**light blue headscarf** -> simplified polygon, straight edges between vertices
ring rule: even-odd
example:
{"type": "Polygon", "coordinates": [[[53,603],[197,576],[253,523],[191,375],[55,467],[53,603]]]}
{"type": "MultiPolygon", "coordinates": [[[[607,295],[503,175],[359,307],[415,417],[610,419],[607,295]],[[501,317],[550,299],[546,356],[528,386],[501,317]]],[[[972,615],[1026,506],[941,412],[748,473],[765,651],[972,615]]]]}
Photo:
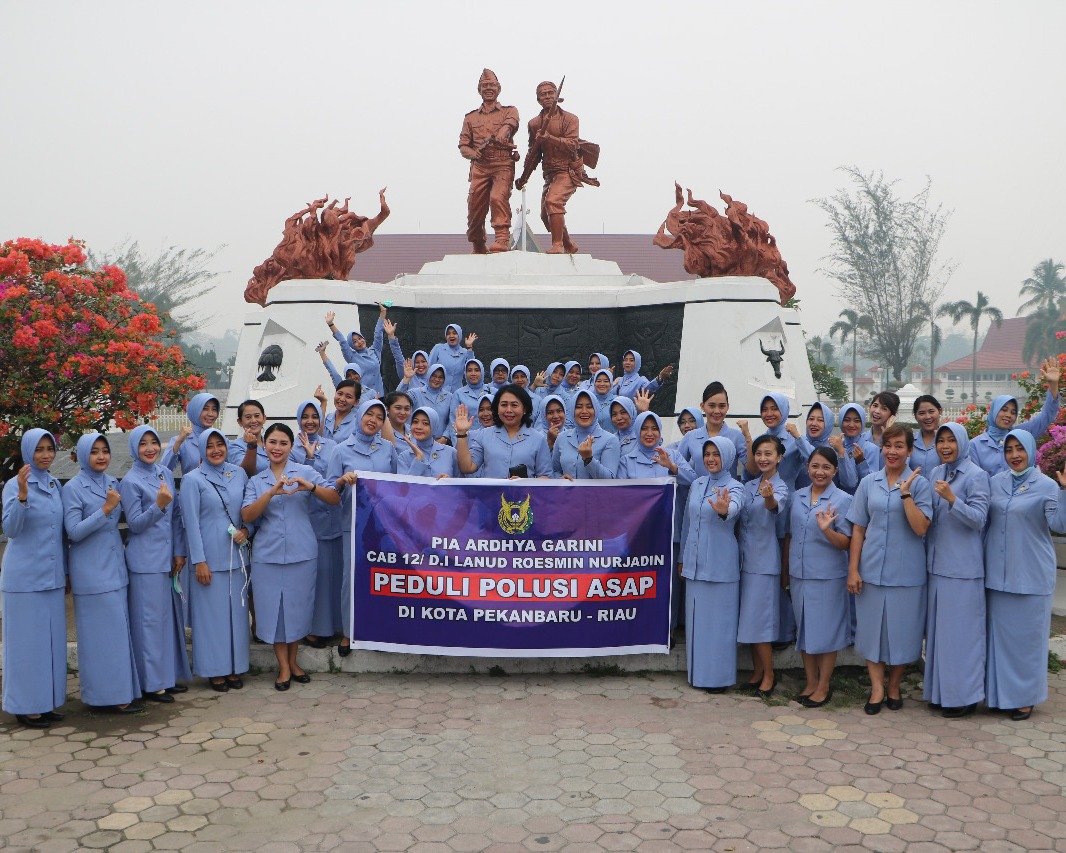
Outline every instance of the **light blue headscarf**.
{"type": "Polygon", "coordinates": [[[434,408],[427,406],[420,406],[413,411],[411,417],[413,422],[414,416],[420,413],[424,414],[428,419],[430,424],[431,430],[429,437],[424,440],[415,439],[413,435],[410,436],[412,440],[423,452],[431,452],[436,448],[437,442],[434,440],[442,434],[441,419],[439,414],[434,408]]]}
{"type": "Polygon", "coordinates": [[[192,426],[192,433],[193,437],[198,439],[201,434],[206,428],[201,424],[200,419],[204,408],[208,401],[214,400],[221,414],[221,405],[217,397],[208,393],[200,393],[191,398],[186,407],[186,413],[192,426]]]}
{"type": "Polygon", "coordinates": [[[316,435],[320,435],[323,421],[323,417],[321,408],[317,400],[310,399],[302,402],[298,405],[296,413],[297,431],[302,431],[302,420],[304,412],[308,406],[313,407],[319,418],[319,429],[316,435]]]}
{"type": "Polygon", "coordinates": [[[1014,479],[1013,483],[1015,488],[1031,473],[1035,465],[1037,453],[1036,441],[1033,435],[1026,430],[1018,429],[1012,429],[1007,434],[1004,444],[1004,452],[1006,448],[1006,441],[1015,437],[1021,444],[1027,455],[1027,467],[1019,473],[1009,468],[1014,479]]]}
{"type": "Polygon", "coordinates": [[[101,472],[94,471],[90,466],[90,455],[93,446],[98,439],[103,439],[109,445],[105,436],[98,432],[91,432],[83,435],[78,439],[76,447],[76,455],[81,475],[93,485],[102,495],[106,493],[109,478],[105,471],[101,472]]]}
{"type": "Polygon", "coordinates": [[[718,485],[729,482],[732,478],[732,473],[736,457],[736,448],[730,439],[716,436],[706,440],[703,444],[701,455],[705,452],[708,443],[713,443],[720,453],[722,463],[720,472],[715,473],[707,472],[711,483],[718,485]]]}
{"type": "Polygon", "coordinates": [[[656,451],[662,444],[662,421],[658,415],[650,411],[646,411],[638,415],[635,422],[636,431],[638,439],[637,447],[637,451],[649,459],[653,459],[656,451]],[[650,418],[655,422],[660,434],[659,440],[657,444],[649,448],[640,439],[640,431],[643,423],[650,418]]]}
{"type": "MultiPolygon", "coordinates": [[[[844,419],[849,411],[853,410],[858,414],[864,430],[866,422],[866,413],[864,408],[860,405],[856,403],[848,403],[840,409],[838,423],[843,426],[844,419]]],[[[842,430],[843,442],[845,447],[849,452],[861,437],[861,433],[853,438],[846,435],[842,430]]]]}
{"type": "Polygon", "coordinates": [[[211,436],[217,434],[228,447],[228,443],[223,433],[212,427],[203,430],[198,439],[198,444],[201,458],[200,467],[208,481],[220,485],[224,485],[227,468],[232,471],[235,466],[230,465],[226,460],[215,466],[208,461],[207,452],[207,445],[211,436]]]}
{"type": "Polygon", "coordinates": [[[144,463],[139,456],[139,449],[140,443],[146,434],[152,434],[159,442],[159,434],[149,425],[140,425],[131,432],[129,438],[129,448],[133,463],[133,468],[142,472],[155,474],[161,466],[158,461],[161,456],[157,456],[157,462],[150,464],[144,463]]]}
{"type": "Polygon", "coordinates": [[[362,420],[372,406],[379,406],[382,410],[383,414],[387,419],[387,410],[382,401],[375,399],[362,402],[356,411],[355,424],[352,433],[346,442],[365,454],[370,454],[371,446],[376,440],[380,440],[380,430],[368,435],[362,428],[362,420]]]}
{"type": "Polygon", "coordinates": [[[1004,443],[1009,431],[996,426],[996,421],[1001,410],[1007,403],[1013,401],[1018,409],[1018,399],[1010,395],[1000,395],[993,399],[988,412],[986,432],[996,443],[1000,444],[1004,443]]]}
{"type": "Polygon", "coordinates": [[[33,428],[26,431],[21,438],[20,446],[23,463],[30,465],[29,481],[37,483],[42,490],[47,491],[54,479],[46,469],[38,468],[34,463],[34,453],[41,440],[46,437],[50,438],[58,453],[58,445],[53,434],[42,428],[33,428]]]}
{"type": "Polygon", "coordinates": [[[474,392],[480,392],[486,388],[484,366],[480,360],[476,358],[468,358],[464,364],[463,376],[466,383],[465,387],[474,392]],[[470,383],[466,373],[467,366],[472,363],[476,364],[481,371],[481,380],[476,384],[470,383]]]}
{"type": "Polygon", "coordinates": [[[785,428],[787,424],[790,411],[790,405],[788,399],[779,393],[772,392],[765,395],[760,402],[760,411],[764,402],[768,399],[774,402],[780,412],[781,418],[779,423],[774,427],[767,427],[767,432],[783,440],[787,434],[785,428]]]}
{"type": "Polygon", "coordinates": [[[811,412],[816,409],[820,409],[825,423],[821,436],[815,438],[811,436],[809,430],[806,431],[806,437],[808,441],[815,444],[815,446],[823,446],[828,444],[828,438],[832,433],[836,423],[834,414],[830,408],[823,403],[819,402],[815,402],[808,413],[808,420],[811,412]]]}
{"type": "Polygon", "coordinates": [[[939,437],[940,433],[947,429],[952,434],[956,441],[958,446],[958,452],[955,461],[950,463],[946,463],[946,474],[952,474],[955,472],[962,461],[968,458],[969,437],[965,428],[960,424],[956,422],[949,422],[942,425],[937,429],[936,436],[939,437]]]}

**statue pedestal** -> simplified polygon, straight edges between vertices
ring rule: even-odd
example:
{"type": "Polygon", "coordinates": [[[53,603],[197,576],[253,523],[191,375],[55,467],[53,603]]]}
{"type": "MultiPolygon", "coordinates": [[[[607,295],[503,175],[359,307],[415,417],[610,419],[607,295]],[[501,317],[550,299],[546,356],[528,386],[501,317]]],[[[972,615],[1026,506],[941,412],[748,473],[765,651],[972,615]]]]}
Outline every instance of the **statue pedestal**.
{"type": "MultiPolygon", "coordinates": [[[[669,417],[685,406],[700,404],[703,387],[716,378],[730,391],[731,417],[757,419],[760,399],[771,390],[790,398],[794,418],[800,418],[800,407],[816,401],[798,313],[779,306],[777,289],[762,277],[725,277],[661,283],[622,273],[616,263],[588,256],[511,252],[492,255],[456,255],[426,264],[419,273],[399,276],[390,283],[307,280],[283,282],[269,291],[266,308],[257,308],[244,318],[227,407],[235,411],[226,423],[236,423],[235,409],[248,397],[264,403],[268,421],[295,422],[296,408],[320,383],[332,399],[330,380],[314,347],[329,336],[323,317],[328,310],[337,311],[336,327],[346,334],[357,328],[371,341],[378,312],[374,302],[392,302],[389,314],[406,357],[443,340],[444,326],[453,322],[478,335],[474,353],[486,364],[495,357],[526,365],[535,373],[552,361],[575,359],[585,366],[592,351],[607,354],[619,373],[623,351],[635,348],[643,357],[642,373],[650,378],[667,364],[675,365],[675,375],[657,395],[652,408],[664,417],[667,436],[677,429],[669,417]],[[282,348],[281,365],[265,374],[258,365],[261,354],[271,344],[282,348]],[[763,351],[778,351],[784,346],[779,378],[763,351]]],[[[381,354],[385,388],[390,389],[399,382],[387,341],[381,354]]],[[[326,354],[343,373],[343,357],[333,341],[326,354]]]]}

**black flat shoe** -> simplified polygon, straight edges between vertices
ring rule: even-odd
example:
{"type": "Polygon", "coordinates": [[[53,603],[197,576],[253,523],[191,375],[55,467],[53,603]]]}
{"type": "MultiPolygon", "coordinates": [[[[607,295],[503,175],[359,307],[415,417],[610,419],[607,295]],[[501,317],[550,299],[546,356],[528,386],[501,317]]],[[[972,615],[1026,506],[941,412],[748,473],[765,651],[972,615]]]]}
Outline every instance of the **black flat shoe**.
{"type": "Polygon", "coordinates": [[[754,693],[758,692],[760,681],[753,682],[745,682],[738,686],[738,690],[750,693],[754,693]]]}
{"type": "Polygon", "coordinates": [[[812,700],[809,695],[801,698],[800,703],[803,707],[811,709],[823,707],[830,702],[833,697],[833,690],[831,687],[827,693],[825,699],[818,701],[812,700]]]}
{"type": "Polygon", "coordinates": [[[232,677],[227,677],[226,682],[229,689],[234,690],[239,690],[243,688],[243,680],[238,676],[234,676],[232,677]]]}
{"type": "Polygon", "coordinates": [[[756,688],[756,694],[763,699],[770,699],[774,694],[778,681],[777,677],[775,674],[771,687],[765,690],[756,688]]]}
{"type": "Polygon", "coordinates": [[[54,710],[40,714],[42,718],[50,722],[59,722],[64,720],[66,716],[62,713],[54,710]]]}
{"type": "Polygon", "coordinates": [[[164,691],[157,693],[148,692],[142,694],[144,699],[148,701],[164,704],[174,703],[175,701],[174,697],[164,691]]]}
{"type": "Polygon", "coordinates": [[[965,706],[953,707],[944,707],[941,714],[944,718],[953,719],[957,719],[962,718],[974,713],[977,707],[976,703],[965,706]]]}
{"type": "Polygon", "coordinates": [[[42,715],[35,717],[30,717],[26,715],[17,714],[15,717],[17,722],[21,725],[27,728],[38,729],[46,729],[50,727],[50,722],[42,715]]]}
{"type": "Polygon", "coordinates": [[[282,692],[290,689],[291,683],[289,679],[284,681],[275,681],[274,684],[275,689],[282,692]]]}
{"type": "Polygon", "coordinates": [[[218,683],[209,680],[209,685],[214,691],[222,693],[228,692],[229,686],[227,682],[224,680],[218,683]]]}
{"type": "Polygon", "coordinates": [[[1020,709],[1011,710],[1010,714],[1010,720],[1018,722],[1028,720],[1032,713],[1032,707],[1027,710],[1023,711],[1020,709]]]}
{"type": "Polygon", "coordinates": [[[117,705],[109,706],[102,709],[104,712],[111,713],[122,715],[130,715],[139,713],[144,709],[131,703],[123,707],[117,705]]]}
{"type": "Polygon", "coordinates": [[[305,672],[301,674],[292,674],[291,679],[301,684],[307,684],[311,682],[311,676],[305,672]]]}
{"type": "Polygon", "coordinates": [[[929,710],[939,711],[943,709],[942,705],[938,703],[928,702],[927,706],[929,710]]]}
{"type": "Polygon", "coordinates": [[[182,694],[188,692],[188,687],[183,684],[175,684],[173,687],[166,688],[165,692],[169,694],[182,694]]]}
{"type": "Polygon", "coordinates": [[[352,650],[350,645],[338,645],[337,649],[339,656],[343,657],[347,657],[351,654],[352,650]]]}
{"type": "Polygon", "coordinates": [[[902,696],[894,699],[886,696],[884,703],[889,710],[896,711],[902,709],[904,704],[902,696]]]}
{"type": "Polygon", "coordinates": [[[782,651],[792,646],[792,641],[783,641],[779,642],[775,642],[771,643],[771,647],[773,651],[782,651]]]}
{"type": "Polygon", "coordinates": [[[313,639],[309,638],[305,638],[304,643],[306,646],[317,649],[323,649],[327,647],[328,643],[327,639],[321,637],[317,637],[313,639]]]}
{"type": "Polygon", "coordinates": [[[705,692],[716,695],[723,694],[727,692],[729,688],[724,686],[722,687],[714,687],[702,688],[705,692]]]}
{"type": "Polygon", "coordinates": [[[880,713],[882,706],[884,700],[876,702],[876,703],[868,699],[864,706],[864,710],[867,715],[876,715],[880,713]]]}

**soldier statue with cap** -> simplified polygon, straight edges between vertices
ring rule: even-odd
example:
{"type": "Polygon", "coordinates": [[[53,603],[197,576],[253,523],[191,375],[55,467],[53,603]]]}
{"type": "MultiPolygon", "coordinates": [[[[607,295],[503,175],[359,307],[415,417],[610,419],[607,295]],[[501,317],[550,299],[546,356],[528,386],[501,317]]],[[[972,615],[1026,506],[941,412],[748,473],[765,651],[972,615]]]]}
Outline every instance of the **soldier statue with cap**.
{"type": "Polygon", "coordinates": [[[482,105],[464,116],[459,143],[461,155],[471,161],[469,173],[468,216],[467,236],[476,254],[508,251],[510,247],[511,216],[510,195],[515,173],[515,164],[519,158],[513,138],[520,122],[516,108],[499,104],[497,100],[501,90],[497,77],[490,69],[484,69],[478,84],[478,91],[483,100],[482,105]],[[490,222],[495,234],[495,241],[486,248],[485,216],[491,212],[490,222]]]}

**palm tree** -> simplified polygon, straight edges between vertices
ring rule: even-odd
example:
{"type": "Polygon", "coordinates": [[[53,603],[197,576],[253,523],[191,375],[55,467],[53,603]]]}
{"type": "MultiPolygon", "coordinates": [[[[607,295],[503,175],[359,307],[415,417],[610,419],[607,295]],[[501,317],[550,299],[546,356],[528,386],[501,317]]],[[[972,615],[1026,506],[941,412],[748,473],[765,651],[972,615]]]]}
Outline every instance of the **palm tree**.
{"type": "Polygon", "coordinates": [[[1019,313],[1028,311],[1030,316],[1040,313],[1059,313],[1060,300],[1066,297],[1066,278],[1063,278],[1064,265],[1049,258],[1042,261],[1034,267],[1032,276],[1024,280],[1018,295],[1029,298],[1019,307],[1019,313]]]}
{"type": "Polygon", "coordinates": [[[1058,351],[1058,341],[1055,336],[1062,323],[1060,313],[1058,309],[1052,312],[1036,313],[1028,315],[1022,355],[1024,363],[1028,365],[1042,362],[1045,358],[1056,355],[1058,351]]]}
{"type": "Polygon", "coordinates": [[[872,330],[873,326],[872,318],[867,315],[860,315],[852,309],[843,309],[839,315],[840,319],[831,326],[827,335],[831,338],[839,336],[842,346],[846,344],[847,339],[850,335],[852,342],[852,391],[851,396],[852,400],[856,400],[857,346],[857,340],[859,332],[868,332],[872,330]]]}
{"type": "Polygon", "coordinates": [[[972,367],[972,398],[977,400],[977,345],[979,324],[986,317],[990,318],[998,327],[1002,324],[1003,314],[1001,310],[993,306],[984,293],[978,290],[976,302],[972,303],[966,300],[960,300],[942,305],[938,311],[936,316],[948,316],[955,325],[967,319],[973,332],[972,367]]]}

